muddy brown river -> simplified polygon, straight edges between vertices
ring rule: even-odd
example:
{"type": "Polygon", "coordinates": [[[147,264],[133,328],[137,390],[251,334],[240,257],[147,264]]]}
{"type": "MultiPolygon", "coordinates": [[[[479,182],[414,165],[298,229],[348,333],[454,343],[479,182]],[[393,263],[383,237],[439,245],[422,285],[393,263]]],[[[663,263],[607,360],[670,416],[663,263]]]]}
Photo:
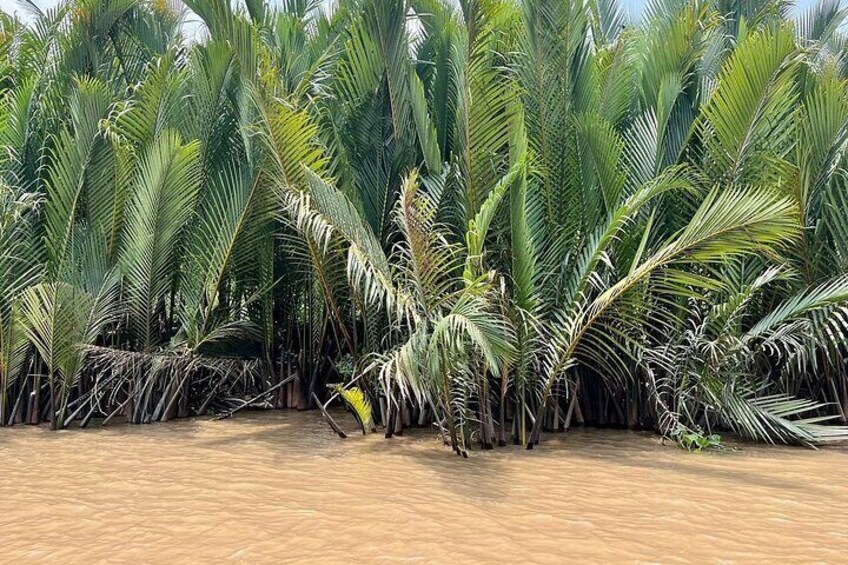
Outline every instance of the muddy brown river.
{"type": "MultiPolygon", "coordinates": [[[[341,440],[330,432],[317,412],[250,413],[225,422],[197,419],[163,424],[55,432],[26,426],[0,430],[0,563],[90,564],[95,563],[515,563],[632,562],[845,563],[848,558],[848,448],[812,450],[747,446],[732,452],[691,454],[661,443],[654,435],[614,431],[580,430],[545,438],[540,448],[529,453],[516,447],[475,453],[465,461],[441,447],[434,433],[424,430],[388,441],[378,434],[341,440]]],[[[339,418],[350,432],[355,426],[344,414],[339,418]]]]}

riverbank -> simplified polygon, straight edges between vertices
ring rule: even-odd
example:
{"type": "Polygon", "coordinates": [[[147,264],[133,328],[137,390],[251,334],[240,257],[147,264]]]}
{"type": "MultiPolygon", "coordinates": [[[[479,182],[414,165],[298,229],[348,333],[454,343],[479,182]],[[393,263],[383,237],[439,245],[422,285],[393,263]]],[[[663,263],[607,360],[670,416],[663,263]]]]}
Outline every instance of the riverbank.
{"type": "MultiPolygon", "coordinates": [[[[240,414],[228,422],[198,419],[161,424],[56,432],[24,426],[0,430],[0,535],[5,563],[209,563],[213,562],[434,563],[680,562],[724,559],[739,562],[841,562],[848,547],[848,505],[847,448],[817,450],[747,446],[736,452],[691,454],[661,442],[655,435],[617,431],[579,430],[546,438],[537,451],[518,448],[472,453],[470,460],[459,459],[439,444],[435,433],[422,429],[388,441],[379,434],[340,440],[328,429],[317,411],[240,414]]],[[[355,424],[343,413],[339,420],[351,431],[355,424]]]]}

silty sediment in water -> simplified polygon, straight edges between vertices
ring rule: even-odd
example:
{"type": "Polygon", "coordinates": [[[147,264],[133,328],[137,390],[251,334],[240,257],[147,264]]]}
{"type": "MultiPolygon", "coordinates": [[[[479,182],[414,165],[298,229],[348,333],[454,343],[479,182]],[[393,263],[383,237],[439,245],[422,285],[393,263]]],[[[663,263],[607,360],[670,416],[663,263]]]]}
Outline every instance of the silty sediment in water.
{"type": "MultiPolygon", "coordinates": [[[[544,438],[540,448],[530,452],[517,448],[474,452],[464,461],[443,448],[432,430],[413,430],[389,441],[377,434],[340,441],[325,425],[318,412],[247,413],[226,422],[198,419],[146,426],[123,426],[52,433],[43,428],[21,427],[0,430],[0,538],[5,563],[208,563],[212,562],[429,563],[697,562],[721,560],[740,562],[843,562],[848,548],[848,449],[833,448],[817,451],[744,445],[738,452],[691,454],[661,443],[655,435],[617,431],[577,430],[544,438]]],[[[337,417],[351,432],[356,428],[348,415],[337,417]]]]}

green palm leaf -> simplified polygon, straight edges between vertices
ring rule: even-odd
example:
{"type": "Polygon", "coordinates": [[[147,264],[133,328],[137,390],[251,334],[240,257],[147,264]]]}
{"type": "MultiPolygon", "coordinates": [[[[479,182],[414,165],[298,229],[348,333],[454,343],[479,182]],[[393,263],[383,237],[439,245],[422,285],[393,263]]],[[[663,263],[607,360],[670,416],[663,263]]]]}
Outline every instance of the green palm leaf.
{"type": "Polygon", "coordinates": [[[120,259],[135,337],[140,347],[147,349],[158,346],[163,336],[161,328],[165,316],[164,301],[177,276],[177,255],[184,226],[193,213],[200,180],[199,147],[197,143],[184,144],[176,133],[165,133],[148,148],[139,168],[127,214],[126,231],[120,259]]]}

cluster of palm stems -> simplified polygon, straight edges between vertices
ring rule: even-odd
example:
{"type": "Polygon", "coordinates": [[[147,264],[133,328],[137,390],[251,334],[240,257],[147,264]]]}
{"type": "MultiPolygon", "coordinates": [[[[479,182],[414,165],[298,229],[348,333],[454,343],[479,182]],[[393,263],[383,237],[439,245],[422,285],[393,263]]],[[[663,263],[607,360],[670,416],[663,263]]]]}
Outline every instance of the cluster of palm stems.
{"type": "Polygon", "coordinates": [[[327,399],[333,386],[367,430],[380,423],[388,436],[412,425],[434,425],[458,454],[473,445],[536,444],[542,432],[583,424],[653,429],[689,447],[710,444],[719,429],[760,441],[813,445],[847,438],[848,370],[848,48],[839,1],[826,0],[800,17],[782,0],[651,0],[641,21],[632,23],[616,0],[343,0],[331,3],[206,0],[72,0],[46,12],[22,1],[28,17],[0,19],[0,424],[49,422],[56,428],[119,417],[135,424],[229,408],[256,397],[273,406],[306,408],[327,399]]]}

